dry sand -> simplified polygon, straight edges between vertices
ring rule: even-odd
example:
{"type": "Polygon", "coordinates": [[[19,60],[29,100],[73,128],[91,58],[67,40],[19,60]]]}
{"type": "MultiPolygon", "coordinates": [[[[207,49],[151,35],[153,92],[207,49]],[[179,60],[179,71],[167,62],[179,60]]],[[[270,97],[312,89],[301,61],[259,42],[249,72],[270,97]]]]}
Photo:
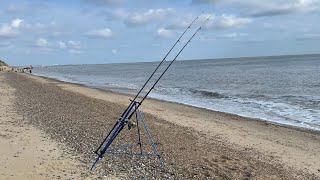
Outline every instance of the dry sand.
{"type": "Polygon", "coordinates": [[[0,104],[0,160],[1,164],[0,169],[0,179],[51,179],[60,177],[67,173],[69,178],[74,177],[77,177],[70,174],[76,174],[80,172],[71,173],[70,167],[77,166],[77,162],[71,157],[61,157],[61,153],[56,143],[45,138],[43,133],[33,127],[26,125],[23,121],[23,117],[15,111],[13,102],[14,100],[14,89],[3,82],[3,77],[0,75],[0,97],[1,95],[0,104]]]}
{"type": "MultiPolygon", "coordinates": [[[[14,95],[15,89],[8,84],[4,82],[5,73],[0,72],[0,163],[1,161],[0,170],[0,180],[8,180],[12,179],[17,180],[33,179],[31,180],[56,179],[94,179],[99,177],[95,175],[86,172],[88,169],[71,155],[63,152],[61,147],[62,145],[46,137],[46,134],[40,130],[26,123],[22,115],[18,113],[14,105],[16,99],[14,95]]],[[[112,176],[102,178],[106,179],[117,179],[112,176]]]]}
{"type": "MultiPolygon", "coordinates": [[[[257,120],[172,103],[153,100],[147,100],[141,109],[147,114],[148,123],[172,177],[179,179],[307,179],[320,179],[320,133],[273,124],[257,120]]],[[[19,149],[19,153],[28,153],[27,148],[21,150],[19,140],[28,136],[24,135],[29,132],[31,139],[38,139],[30,146],[45,149],[43,154],[38,153],[32,154],[29,150],[30,158],[24,161],[38,163],[35,159],[47,157],[49,149],[55,149],[55,153],[49,153],[49,157],[40,162],[59,161],[59,157],[63,156],[63,162],[74,163],[78,165],[74,176],[81,177],[107,177],[112,174],[124,179],[148,177],[162,177],[163,175],[157,166],[152,167],[153,161],[145,161],[124,157],[107,157],[102,160],[95,174],[83,174],[94,156],[92,152],[105,133],[110,127],[129,103],[129,96],[90,88],[82,86],[16,73],[3,73],[0,80],[1,89],[12,89],[0,92],[9,94],[1,102],[2,111],[10,111],[10,113],[1,114],[1,122],[8,130],[16,132],[15,128],[20,128],[21,136],[8,134],[8,137],[18,137],[7,141],[6,134],[0,136],[1,150],[1,162],[4,157],[14,156],[14,151],[4,147],[9,147],[9,142],[13,143],[18,142],[15,149],[19,149]],[[11,117],[13,121],[22,122],[23,128],[21,124],[7,122],[11,117]],[[56,143],[62,144],[59,148],[56,143]],[[21,121],[22,116],[26,117],[21,121]],[[46,134],[41,134],[40,130],[46,134]]],[[[20,164],[9,158],[4,161],[11,165],[4,169],[0,169],[6,177],[18,174],[15,170],[20,164]]],[[[66,170],[66,177],[71,176],[70,170],[64,168],[71,166],[56,165],[56,171],[46,172],[50,178],[54,175],[64,176],[61,170],[66,170]]],[[[25,175],[38,169],[31,170],[24,168],[20,172],[25,175]]]]}

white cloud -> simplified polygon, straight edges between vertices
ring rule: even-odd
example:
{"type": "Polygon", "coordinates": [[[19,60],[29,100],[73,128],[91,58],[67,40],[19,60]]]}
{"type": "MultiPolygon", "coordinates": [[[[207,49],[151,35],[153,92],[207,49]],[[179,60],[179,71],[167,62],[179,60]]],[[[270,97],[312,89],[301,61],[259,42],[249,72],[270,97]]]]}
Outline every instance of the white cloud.
{"type": "Polygon", "coordinates": [[[111,30],[112,29],[106,28],[105,29],[95,30],[90,31],[85,34],[90,37],[103,38],[108,38],[112,36],[113,34],[111,30]]]}
{"type": "Polygon", "coordinates": [[[232,39],[233,39],[244,37],[249,35],[246,33],[242,33],[235,32],[231,33],[223,34],[221,37],[232,39]]]}
{"type": "Polygon", "coordinates": [[[173,32],[170,30],[163,28],[159,28],[157,31],[157,37],[168,38],[172,37],[173,36],[173,32]]]}
{"type": "Polygon", "coordinates": [[[84,53],[82,51],[73,49],[71,49],[67,51],[71,54],[79,54],[84,53]]]}
{"type": "MultiPolygon", "coordinates": [[[[224,14],[220,15],[213,15],[209,21],[204,25],[204,29],[219,29],[236,28],[240,27],[245,26],[251,23],[253,20],[252,18],[244,17],[239,17],[235,15],[229,14],[224,14]]],[[[183,29],[188,27],[193,19],[189,18],[191,19],[187,19],[183,20],[178,19],[172,24],[168,26],[167,25],[167,29],[176,29],[181,28],[183,29]]],[[[201,14],[196,22],[194,26],[197,27],[203,22],[211,15],[209,14],[201,14]]]]}
{"type": "Polygon", "coordinates": [[[197,40],[201,42],[207,43],[211,43],[217,41],[218,39],[218,37],[214,35],[208,34],[201,33],[203,34],[198,34],[200,35],[196,37],[195,40],[197,40]]]}
{"type": "Polygon", "coordinates": [[[48,41],[44,38],[38,38],[35,43],[36,46],[42,48],[48,47],[49,45],[48,41]]]}
{"type": "Polygon", "coordinates": [[[132,27],[134,27],[146,25],[146,24],[164,20],[166,18],[173,13],[174,13],[174,10],[171,8],[163,9],[159,8],[161,9],[149,9],[148,11],[141,13],[131,13],[125,18],[124,22],[127,26],[132,27]]]}
{"type": "Polygon", "coordinates": [[[114,20],[118,20],[123,21],[124,24],[129,27],[133,27],[144,26],[152,23],[156,23],[162,21],[166,19],[170,16],[176,12],[173,8],[159,8],[157,9],[149,9],[143,12],[144,11],[133,11],[122,9],[103,10],[96,14],[99,16],[105,16],[108,21],[114,20]]]}
{"type": "Polygon", "coordinates": [[[86,2],[95,4],[100,5],[115,5],[120,4],[124,2],[124,0],[82,0],[86,2]]]}
{"type": "Polygon", "coordinates": [[[66,49],[67,47],[66,43],[61,41],[58,41],[57,44],[60,49],[66,49]]]}
{"type": "Polygon", "coordinates": [[[43,38],[38,38],[35,42],[35,46],[34,44],[33,48],[37,48],[37,51],[42,52],[53,52],[59,50],[57,49],[64,50],[72,54],[78,54],[83,52],[82,49],[83,49],[80,41],[78,41],[70,40],[66,42],[64,41],[57,41],[54,43],[48,41],[47,39],[43,38]]]}
{"type": "Polygon", "coordinates": [[[19,28],[21,24],[23,21],[24,20],[19,19],[15,19],[11,22],[11,26],[14,28],[19,28]]]}
{"type": "Polygon", "coordinates": [[[19,33],[19,29],[23,20],[19,19],[16,19],[12,20],[10,24],[4,23],[6,24],[1,24],[0,27],[0,39],[1,37],[4,38],[12,38],[16,37],[19,33]]]}
{"type": "Polygon", "coordinates": [[[82,42],[78,41],[69,40],[67,43],[68,47],[72,49],[81,49],[82,48],[81,43],[82,42]]]}
{"type": "Polygon", "coordinates": [[[57,49],[64,50],[70,53],[71,54],[78,54],[83,53],[83,46],[82,46],[80,41],[68,40],[70,41],[57,41],[55,45],[55,46],[50,47],[53,49],[57,49]]]}
{"type": "Polygon", "coordinates": [[[10,38],[14,37],[18,34],[12,27],[5,24],[3,25],[1,25],[0,28],[0,39],[1,37],[4,38],[10,38]]]}
{"type": "Polygon", "coordinates": [[[302,12],[309,12],[313,11],[318,10],[320,9],[320,1],[318,0],[258,0],[260,1],[254,0],[200,0],[193,0],[192,3],[195,4],[201,4],[205,3],[212,4],[215,6],[225,4],[229,6],[227,7],[235,6],[243,11],[244,14],[255,16],[273,16],[287,14],[302,12]]]}
{"type": "Polygon", "coordinates": [[[191,19],[185,20],[187,19],[178,19],[174,21],[175,22],[167,26],[168,29],[182,29],[186,28],[190,25],[191,21],[191,19]]]}
{"type": "Polygon", "coordinates": [[[258,3],[254,5],[256,6],[251,10],[251,15],[256,16],[273,16],[286,14],[306,12],[311,12],[320,9],[320,1],[318,0],[292,0],[290,1],[286,0],[282,2],[280,2],[273,0],[268,0],[270,1],[265,3],[267,4],[258,3]]]}
{"type": "Polygon", "coordinates": [[[219,28],[223,28],[240,27],[246,25],[252,22],[252,19],[250,18],[238,17],[234,15],[230,15],[224,14],[220,16],[215,16],[211,22],[210,20],[206,27],[210,27],[210,26],[214,28],[215,27],[219,28]]]}

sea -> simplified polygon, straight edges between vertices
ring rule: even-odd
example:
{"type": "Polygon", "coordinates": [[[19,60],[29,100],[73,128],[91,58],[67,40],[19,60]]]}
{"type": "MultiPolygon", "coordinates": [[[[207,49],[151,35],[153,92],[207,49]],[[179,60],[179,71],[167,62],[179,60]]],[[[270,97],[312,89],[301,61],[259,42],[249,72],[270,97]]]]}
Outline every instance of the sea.
{"type": "MultiPolygon", "coordinates": [[[[148,97],[168,101],[175,102],[211,110],[229,113],[247,117],[259,119],[287,125],[311,129],[320,131],[320,55],[291,55],[289,56],[278,56],[220,59],[190,60],[176,61],[158,83],[148,97]]],[[[104,89],[127,94],[134,96],[139,90],[160,62],[142,62],[140,63],[100,64],[68,65],[57,65],[42,67],[34,67],[32,74],[68,82],[77,83],[96,88],[104,89]]],[[[165,62],[158,71],[143,91],[141,95],[145,94],[170,62],[165,62]]]]}

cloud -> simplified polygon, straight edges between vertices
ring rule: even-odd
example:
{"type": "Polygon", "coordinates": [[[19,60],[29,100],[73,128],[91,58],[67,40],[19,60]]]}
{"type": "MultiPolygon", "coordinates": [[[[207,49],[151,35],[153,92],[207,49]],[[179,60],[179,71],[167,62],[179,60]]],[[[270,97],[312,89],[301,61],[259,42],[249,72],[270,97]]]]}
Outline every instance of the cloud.
{"type": "Polygon", "coordinates": [[[23,21],[24,20],[19,19],[15,19],[11,22],[11,26],[14,28],[19,28],[21,24],[23,21]]]}
{"type": "Polygon", "coordinates": [[[173,36],[173,32],[170,30],[163,28],[159,28],[157,31],[156,37],[157,36],[158,37],[165,38],[169,38],[173,36]]]}
{"type": "Polygon", "coordinates": [[[173,22],[175,23],[172,23],[165,27],[168,29],[183,29],[187,28],[190,24],[192,20],[190,18],[189,20],[183,19],[178,19],[173,22]]]}
{"type": "Polygon", "coordinates": [[[96,14],[98,16],[105,16],[106,20],[111,21],[118,20],[123,21],[124,24],[128,27],[136,27],[143,26],[165,20],[166,19],[171,15],[175,13],[175,10],[172,8],[159,8],[157,9],[149,9],[143,12],[133,11],[123,9],[119,9],[105,10],[101,11],[96,14]]]}
{"type": "Polygon", "coordinates": [[[125,0],[82,0],[85,2],[97,5],[119,5],[125,2],[125,0]]]}
{"type": "Polygon", "coordinates": [[[238,40],[244,37],[248,38],[247,37],[250,35],[246,33],[242,33],[234,32],[233,33],[229,33],[223,34],[219,37],[224,38],[226,38],[232,40],[238,40]]]}
{"type": "Polygon", "coordinates": [[[103,29],[97,30],[92,30],[86,33],[86,34],[88,37],[101,38],[107,38],[112,37],[113,34],[111,29],[107,28],[103,29]]]}
{"type": "Polygon", "coordinates": [[[0,38],[11,38],[16,37],[18,33],[16,33],[18,32],[14,30],[11,26],[4,24],[5,25],[1,25],[0,28],[0,38]]]}
{"type": "Polygon", "coordinates": [[[81,49],[82,48],[81,43],[80,41],[76,41],[70,40],[67,42],[68,48],[73,49],[81,49]]]}
{"type": "Polygon", "coordinates": [[[260,4],[256,4],[256,10],[252,10],[251,15],[256,17],[267,16],[273,16],[289,14],[295,13],[310,12],[320,9],[320,1],[318,0],[293,0],[289,1],[286,1],[282,3],[280,3],[276,1],[271,1],[267,4],[266,5],[260,4]]]}
{"type": "Polygon", "coordinates": [[[59,50],[65,51],[70,53],[73,54],[78,54],[83,52],[83,46],[82,46],[80,41],[68,40],[70,41],[62,41],[50,42],[48,39],[44,38],[38,38],[35,42],[33,46],[31,46],[32,49],[36,49],[38,51],[32,51],[35,52],[53,52],[59,50]]]}
{"type": "Polygon", "coordinates": [[[67,47],[66,43],[61,41],[59,41],[58,40],[57,45],[60,49],[66,49],[67,47]]]}
{"type": "Polygon", "coordinates": [[[83,51],[72,49],[71,49],[67,51],[71,54],[79,54],[83,53],[83,51]]]}
{"type": "Polygon", "coordinates": [[[22,27],[23,30],[28,31],[28,32],[39,36],[43,36],[44,35],[48,37],[55,37],[55,38],[71,34],[76,31],[75,28],[70,28],[72,25],[66,23],[64,24],[59,24],[54,21],[49,22],[45,23],[40,22],[36,22],[32,24],[24,23],[22,27]]]}
{"type": "Polygon", "coordinates": [[[161,21],[165,19],[175,11],[171,8],[163,9],[159,8],[161,9],[149,9],[148,11],[141,13],[132,13],[127,16],[124,21],[124,22],[127,26],[132,27],[142,26],[147,24],[156,22],[161,21]]]}
{"type": "Polygon", "coordinates": [[[16,19],[12,20],[10,24],[7,23],[0,25],[0,38],[12,38],[16,37],[19,33],[19,29],[23,20],[19,19],[16,19]]]}
{"type": "Polygon", "coordinates": [[[220,16],[214,16],[212,21],[209,21],[206,26],[206,28],[225,28],[240,27],[251,23],[252,22],[252,18],[238,17],[234,15],[230,15],[224,14],[220,16]]]}
{"type": "Polygon", "coordinates": [[[118,50],[116,49],[112,49],[112,51],[110,51],[114,54],[117,54],[118,50]]]}
{"type": "Polygon", "coordinates": [[[215,6],[223,5],[227,5],[229,7],[234,7],[238,9],[242,10],[243,14],[249,15],[254,17],[271,16],[275,16],[296,13],[307,12],[311,12],[320,9],[320,0],[259,0],[261,1],[253,0],[245,0],[247,1],[239,0],[192,0],[192,4],[211,4],[215,6]]]}
{"type": "Polygon", "coordinates": [[[47,39],[43,38],[38,38],[35,43],[35,46],[42,48],[46,48],[49,47],[49,43],[48,43],[47,39]]]}
{"type": "MultiPolygon", "coordinates": [[[[221,15],[213,15],[209,21],[204,25],[204,29],[210,30],[213,29],[222,29],[235,28],[242,27],[251,23],[253,20],[252,18],[244,17],[239,17],[235,15],[229,14],[223,14],[221,15]]],[[[183,19],[185,20],[178,19],[174,21],[175,22],[171,24],[166,27],[168,29],[184,29],[188,27],[192,21],[193,19],[189,18],[191,19],[183,19]]],[[[195,24],[198,24],[193,26],[197,27],[201,25],[200,24],[206,20],[210,15],[211,14],[201,14],[195,24]]]]}
{"type": "Polygon", "coordinates": [[[56,43],[56,47],[54,48],[58,48],[62,50],[65,50],[71,54],[78,54],[83,53],[83,46],[82,46],[80,41],[78,41],[70,40],[66,42],[62,41],[57,41],[56,43]]]}

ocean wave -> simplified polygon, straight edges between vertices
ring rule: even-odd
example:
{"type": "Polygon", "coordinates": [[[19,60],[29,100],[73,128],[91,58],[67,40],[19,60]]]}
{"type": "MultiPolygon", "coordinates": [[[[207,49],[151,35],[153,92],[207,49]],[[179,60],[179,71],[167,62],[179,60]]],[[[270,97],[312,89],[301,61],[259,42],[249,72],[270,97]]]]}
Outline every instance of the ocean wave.
{"type": "Polygon", "coordinates": [[[105,86],[112,88],[116,88],[128,90],[136,90],[140,87],[139,86],[134,84],[118,83],[105,83],[105,86]]]}
{"type": "Polygon", "coordinates": [[[165,95],[187,95],[193,97],[209,99],[217,99],[230,98],[230,96],[218,92],[206,90],[191,89],[187,88],[157,88],[156,87],[155,92],[158,93],[165,95]]]}
{"type": "Polygon", "coordinates": [[[211,98],[217,98],[219,99],[224,98],[228,98],[230,97],[221,93],[211,91],[205,90],[197,90],[191,89],[190,91],[194,94],[204,96],[202,97],[211,98]]]}

